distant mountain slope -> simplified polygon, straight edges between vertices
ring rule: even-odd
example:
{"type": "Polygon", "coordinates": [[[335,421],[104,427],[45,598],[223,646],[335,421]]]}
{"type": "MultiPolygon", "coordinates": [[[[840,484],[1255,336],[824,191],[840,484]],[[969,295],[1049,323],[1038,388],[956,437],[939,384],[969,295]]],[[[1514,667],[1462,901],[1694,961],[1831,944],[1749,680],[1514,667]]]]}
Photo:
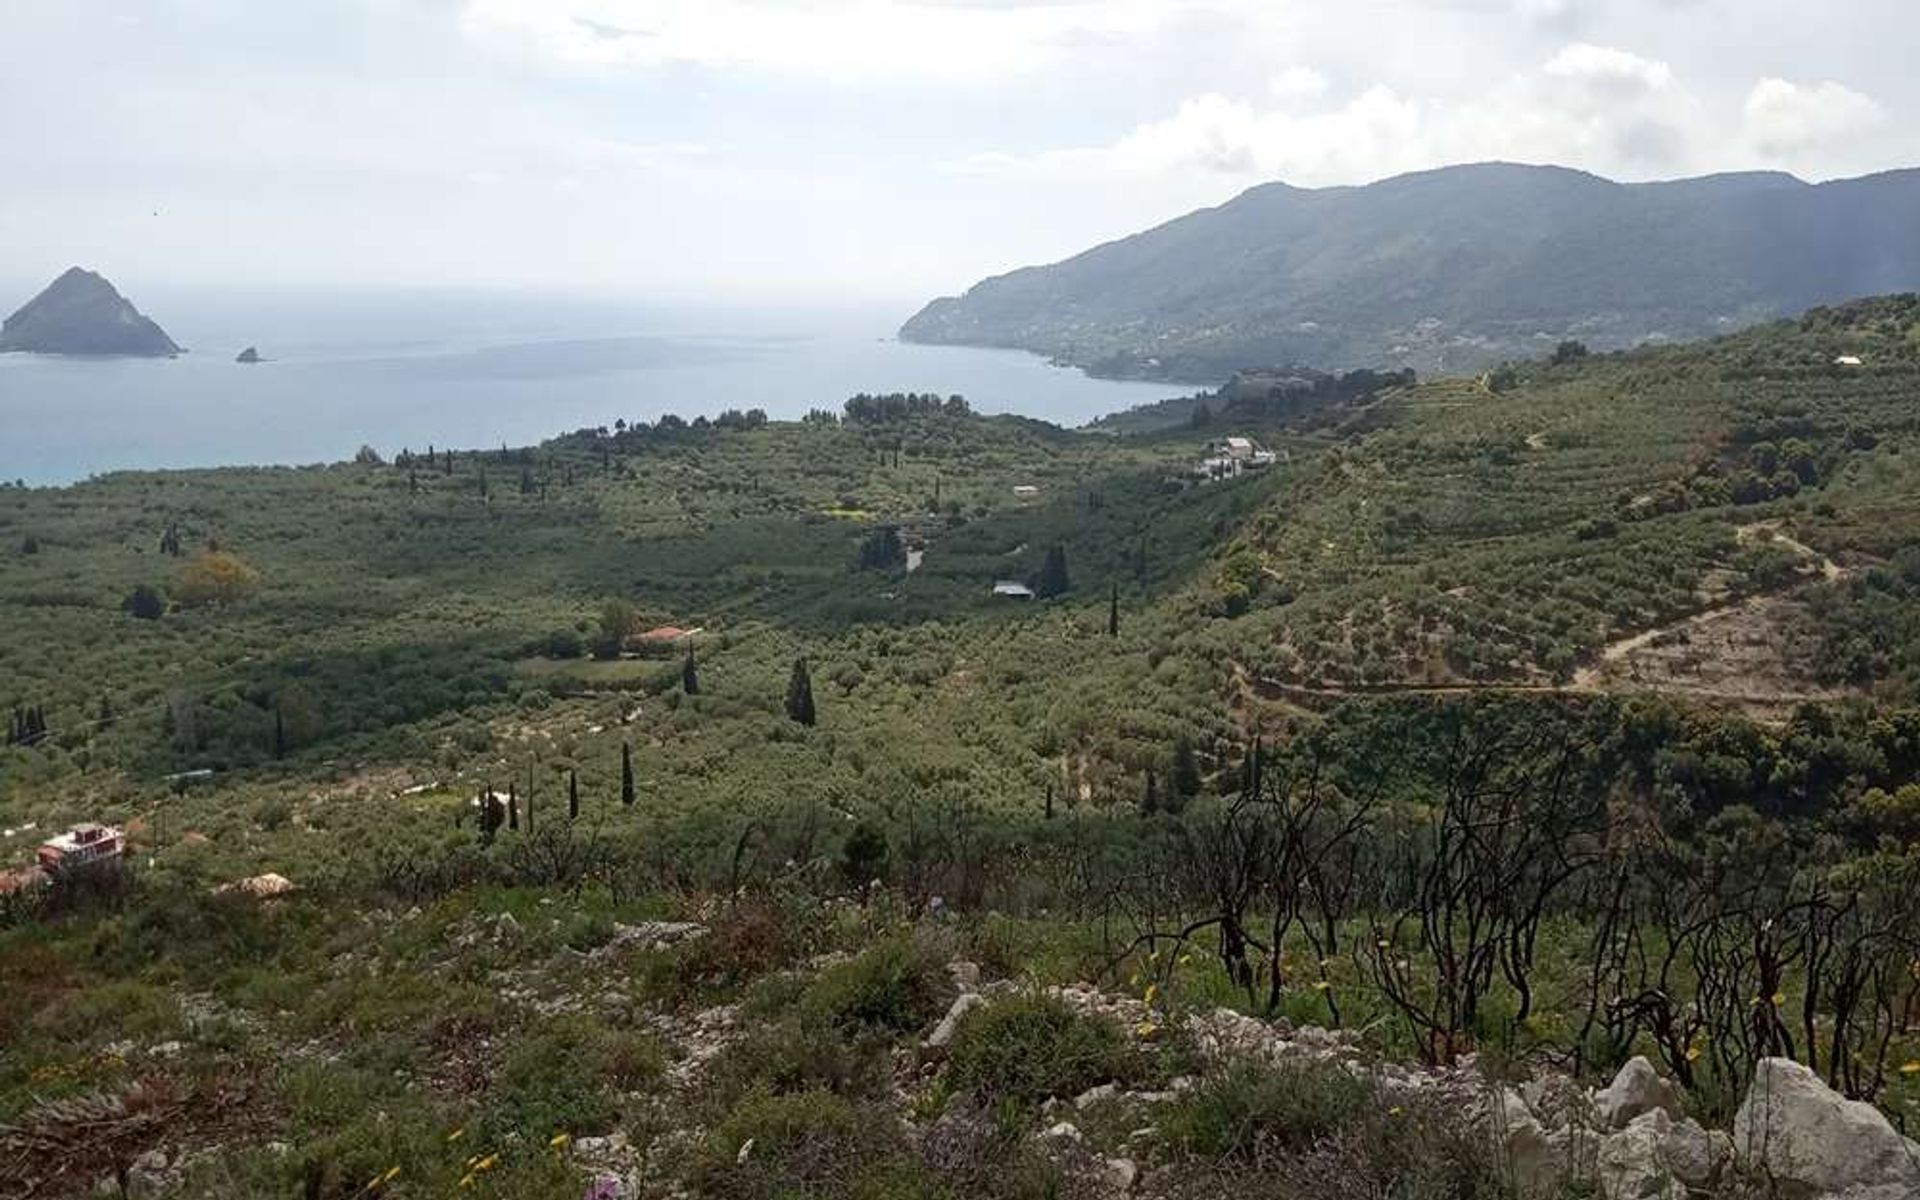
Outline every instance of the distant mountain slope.
{"type": "Polygon", "coordinates": [[[74,355],[170,356],[181,350],[158,324],[141,314],[103,276],[73,266],[0,325],[0,352],[14,351],[74,355]]]}
{"type": "Polygon", "coordinates": [[[1658,338],[1690,338],[1848,298],[1920,288],[1920,169],[1813,185],[1783,174],[1748,173],[1651,184],[1622,184],[1563,168],[1486,164],[1405,175],[1367,186],[1304,190],[1275,183],[1050,266],[1027,268],[983,281],[960,297],[934,300],[904,325],[903,340],[1024,348],[1107,374],[1217,382],[1238,367],[1302,362],[1323,369],[1410,366],[1422,371],[1471,369],[1502,357],[1529,356],[1567,336],[1609,349],[1658,338]]]}

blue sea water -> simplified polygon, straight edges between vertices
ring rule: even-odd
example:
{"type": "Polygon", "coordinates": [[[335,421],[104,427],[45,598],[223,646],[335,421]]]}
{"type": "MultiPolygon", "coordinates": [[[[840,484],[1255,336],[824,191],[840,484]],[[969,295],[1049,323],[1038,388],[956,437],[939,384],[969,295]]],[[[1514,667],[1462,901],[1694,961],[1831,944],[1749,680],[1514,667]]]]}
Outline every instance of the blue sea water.
{"type": "Polygon", "coordinates": [[[678,413],[684,417],[757,407],[779,419],[839,406],[855,392],[925,391],[963,394],[978,412],[1020,414],[1071,426],[1120,409],[1182,393],[1178,386],[1094,380],[1021,352],[909,345],[891,335],[911,306],[772,307],[650,304],[603,299],[499,293],[179,292],[135,294],[134,301],[190,352],[177,358],[85,360],[0,353],[0,479],[59,485],[117,469],[336,461],[366,443],[385,453],[428,446],[475,448],[528,444],[563,431],[678,413]],[[233,360],[251,344],[269,361],[252,367],[233,360]]]}

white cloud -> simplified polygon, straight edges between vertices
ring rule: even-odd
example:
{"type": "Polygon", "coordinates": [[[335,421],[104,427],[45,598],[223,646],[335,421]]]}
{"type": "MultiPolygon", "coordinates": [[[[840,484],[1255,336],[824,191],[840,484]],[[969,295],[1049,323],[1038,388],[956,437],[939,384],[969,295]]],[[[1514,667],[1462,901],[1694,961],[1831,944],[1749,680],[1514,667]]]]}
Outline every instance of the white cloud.
{"type": "Polygon", "coordinates": [[[1152,32],[1169,8],[1146,0],[1067,0],[1047,4],[973,5],[924,0],[816,0],[803,4],[782,0],[469,0],[461,17],[464,31],[482,44],[564,64],[651,68],[677,64],[766,70],[850,82],[877,79],[982,79],[1037,68],[1069,47],[1084,47],[1090,39],[1123,38],[1152,32]]]}
{"type": "Polygon", "coordinates": [[[1145,176],[1197,169],[1311,185],[1361,182],[1391,174],[1458,162],[1503,159],[1580,165],[1629,177],[1668,173],[1685,166],[1689,151],[1703,140],[1705,124],[1698,101],[1677,83],[1667,64],[1608,47],[1575,43],[1554,54],[1537,71],[1501,80],[1480,94],[1460,99],[1413,95],[1378,83],[1341,102],[1307,112],[1285,101],[1269,109],[1213,91],[1184,101],[1172,116],[1142,124],[1108,146],[1059,150],[1028,156],[983,153],[954,165],[962,172],[991,174],[1096,172],[1145,176]]]}
{"type": "Polygon", "coordinates": [[[1889,114],[1873,98],[1833,81],[1805,85],[1773,77],[1760,80],[1746,98],[1743,113],[1746,137],[1760,154],[1776,159],[1812,151],[1827,152],[1854,138],[1875,135],[1889,124],[1889,114]]]}
{"type": "Polygon", "coordinates": [[[1666,90],[1673,85],[1673,74],[1668,64],[1643,57],[1621,49],[1584,43],[1566,46],[1541,68],[1547,76],[1591,82],[1606,88],[1625,92],[1666,90]]]}

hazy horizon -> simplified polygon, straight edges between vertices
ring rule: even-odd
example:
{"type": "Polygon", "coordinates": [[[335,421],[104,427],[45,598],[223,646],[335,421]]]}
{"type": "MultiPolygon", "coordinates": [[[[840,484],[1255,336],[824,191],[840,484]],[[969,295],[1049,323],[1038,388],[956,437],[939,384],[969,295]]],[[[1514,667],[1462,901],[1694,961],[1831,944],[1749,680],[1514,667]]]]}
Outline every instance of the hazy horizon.
{"type": "Polygon", "coordinates": [[[1800,0],[1379,0],[1344,4],[1201,0],[826,0],[803,6],[751,0],[369,0],[253,6],[230,0],[0,0],[0,279],[33,290],[73,263],[102,271],[146,309],[159,286],[539,289],[699,304],[844,298],[902,308],[1017,266],[1054,260],[1276,179],[1301,186],[1361,183],[1411,170],[1492,159],[1565,165],[1629,182],[1737,170],[1784,170],[1814,181],[1915,165],[1920,82],[1907,68],[1899,0],[1812,6],[1800,0]],[[1471,55],[1434,56],[1433,46],[1472,46],[1471,55]]]}

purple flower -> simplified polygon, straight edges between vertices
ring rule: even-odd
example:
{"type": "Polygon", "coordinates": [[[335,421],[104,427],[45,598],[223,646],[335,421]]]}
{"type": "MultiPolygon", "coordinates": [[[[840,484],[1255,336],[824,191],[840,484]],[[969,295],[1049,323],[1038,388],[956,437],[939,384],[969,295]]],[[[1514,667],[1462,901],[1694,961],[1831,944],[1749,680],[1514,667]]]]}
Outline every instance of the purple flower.
{"type": "Polygon", "coordinates": [[[620,1182],[615,1176],[603,1174],[595,1177],[588,1185],[582,1200],[620,1200],[620,1182]]]}

